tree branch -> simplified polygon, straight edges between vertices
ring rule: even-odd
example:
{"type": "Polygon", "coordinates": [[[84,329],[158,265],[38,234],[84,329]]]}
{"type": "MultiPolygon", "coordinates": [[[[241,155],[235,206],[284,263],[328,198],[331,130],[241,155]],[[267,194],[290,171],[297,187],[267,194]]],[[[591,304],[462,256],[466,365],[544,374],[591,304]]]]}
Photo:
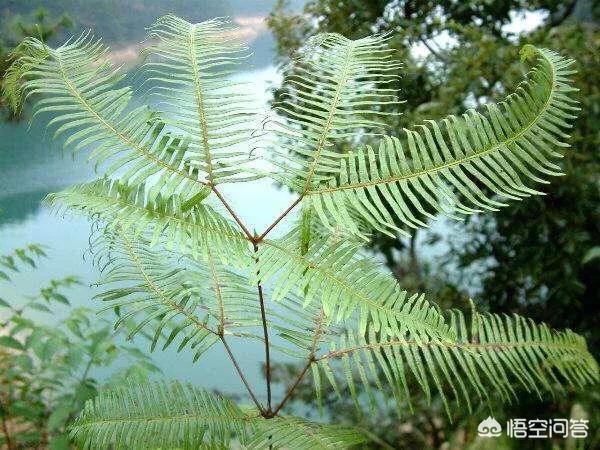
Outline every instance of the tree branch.
{"type": "Polygon", "coordinates": [[[419,41],[424,44],[427,49],[438,59],[443,62],[448,62],[448,60],[436,50],[428,43],[426,39],[425,39],[421,36],[418,37],[419,41]]]}
{"type": "Polygon", "coordinates": [[[16,447],[14,447],[9,434],[8,427],[7,419],[8,415],[8,406],[5,407],[0,396],[0,410],[2,413],[2,426],[3,432],[5,436],[5,441],[7,446],[7,450],[12,450],[16,447]]]}
{"type": "Polygon", "coordinates": [[[562,24],[573,12],[576,6],[577,0],[572,0],[565,8],[562,13],[552,18],[548,24],[550,28],[556,27],[562,24]]]}
{"type": "MultiPolygon", "coordinates": [[[[86,380],[93,363],[95,354],[95,349],[94,349],[87,364],[86,365],[83,373],[79,381],[78,386],[80,389],[84,384],[86,380]]],[[[74,417],[75,412],[76,414],[75,408],[77,405],[77,397],[78,396],[74,395],[70,406],[70,410],[67,422],[68,424],[74,417]]],[[[77,389],[74,390],[77,392],[77,389]]]]}

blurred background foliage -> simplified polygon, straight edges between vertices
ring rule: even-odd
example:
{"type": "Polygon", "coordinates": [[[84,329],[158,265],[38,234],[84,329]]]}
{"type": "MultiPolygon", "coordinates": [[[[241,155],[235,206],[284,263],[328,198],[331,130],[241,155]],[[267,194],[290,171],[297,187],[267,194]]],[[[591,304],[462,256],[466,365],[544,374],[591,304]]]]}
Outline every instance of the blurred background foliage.
{"type": "Polygon", "coordinates": [[[11,282],[14,274],[27,270],[36,270],[40,261],[46,257],[44,249],[35,243],[0,257],[0,447],[9,450],[46,448],[58,450],[71,448],[66,427],[80,411],[87,400],[95,397],[102,386],[110,386],[118,379],[143,380],[158,370],[149,357],[132,344],[123,344],[124,340],[113,332],[112,321],[87,308],[72,308],[68,296],[68,288],[78,283],[78,279],[72,276],[52,280],[44,287],[19,286],[20,298],[6,298],[1,285],[11,282]],[[97,377],[107,368],[115,363],[121,365],[100,383],[97,377]],[[64,313],[64,317],[55,324],[47,325],[47,315],[60,315],[64,313]],[[26,295],[32,289],[38,291],[26,295]]]}
{"type": "MultiPolygon", "coordinates": [[[[544,188],[548,195],[528,198],[496,213],[470,217],[464,222],[445,222],[410,239],[376,236],[372,246],[407,289],[422,290],[443,306],[464,308],[471,296],[481,311],[522,314],[555,327],[569,327],[587,337],[593,355],[600,357],[600,266],[598,257],[600,240],[600,51],[600,2],[590,0],[540,1],[506,0],[425,1],[407,0],[308,0],[302,12],[290,12],[284,0],[280,0],[269,18],[269,25],[276,38],[279,63],[284,64],[309,36],[322,32],[336,32],[355,39],[373,33],[390,33],[390,44],[405,63],[398,85],[403,114],[389,123],[391,132],[430,119],[438,119],[448,114],[457,114],[491,100],[499,100],[514,89],[527,68],[519,62],[518,51],[525,43],[551,48],[577,60],[576,80],[582,111],[573,131],[572,148],[562,162],[565,175],[544,188]]],[[[571,392],[564,398],[541,402],[532,395],[524,395],[517,404],[506,406],[491,404],[472,415],[456,414],[451,424],[436,399],[431,408],[420,398],[411,399],[415,411],[397,421],[391,409],[382,408],[362,418],[356,415],[351,405],[333,394],[324,401],[327,416],[359,425],[378,435],[380,448],[574,448],[582,442],[558,440],[476,440],[476,425],[491,412],[502,423],[511,418],[588,417],[591,434],[585,444],[587,448],[599,448],[600,396],[596,390],[580,397],[571,392]]],[[[282,365],[277,373],[283,384],[299,369],[282,365]]],[[[295,405],[300,407],[315,395],[307,384],[295,405]]],[[[283,93],[275,89],[275,100],[283,93]]]]}
{"type": "MultiPolygon", "coordinates": [[[[65,13],[58,17],[54,17],[48,13],[46,9],[40,7],[35,12],[24,15],[18,14],[5,17],[2,22],[2,31],[0,34],[0,91],[2,88],[2,82],[6,71],[13,61],[10,55],[15,46],[26,37],[30,36],[34,36],[41,39],[46,42],[60,32],[71,28],[73,23],[69,15],[65,13]]],[[[0,113],[13,120],[17,118],[13,113],[11,109],[4,104],[5,99],[0,96],[0,113]]]]}

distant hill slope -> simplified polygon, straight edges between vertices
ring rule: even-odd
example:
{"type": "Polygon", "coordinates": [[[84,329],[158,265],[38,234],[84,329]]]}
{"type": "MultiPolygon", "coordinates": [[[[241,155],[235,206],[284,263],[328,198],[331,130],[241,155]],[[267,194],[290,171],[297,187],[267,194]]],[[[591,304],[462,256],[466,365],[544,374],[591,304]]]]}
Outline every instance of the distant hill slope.
{"type": "MultiPolygon", "coordinates": [[[[74,22],[75,28],[59,34],[52,41],[61,42],[71,35],[90,28],[96,36],[101,36],[106,43],[117,49],[131,48],[145,38],[145,27],[153,23],[156,18],[168,13],[172,13],[196,22],[215,17],[241,18],[240,25],[247,28],[245,35],[250,41],[255,54],[251,61],[253,66],[259,67],[271,64],[273,55],[273,42],[267,28],[256,20],[244,21],[244,18],[256,19],[266,16],[274,5],[275,0],[99,0],[1,0],[0,5],[0,30],[8,30],[10,22],[18,16],[28,19],[35,10],[42,7],[56,17],[66,12],[74,22]]],[[[303,4],[303,0],[296,0],[291,3],[298,7],[303,4]]]]}

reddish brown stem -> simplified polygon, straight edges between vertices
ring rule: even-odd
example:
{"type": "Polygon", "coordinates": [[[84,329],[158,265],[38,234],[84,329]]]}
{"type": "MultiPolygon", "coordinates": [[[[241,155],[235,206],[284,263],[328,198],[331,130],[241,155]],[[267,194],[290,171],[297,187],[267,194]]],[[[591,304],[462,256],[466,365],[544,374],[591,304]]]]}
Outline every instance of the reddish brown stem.
{"type": "Polygon", "coordinates": [[[256,238],[256,242],[262,241],[266,236],[280,221],[284,219],[287,215],[295,206],[299,204],[303,197],[299,196],[287,209],[276,218],[272,224],[268,226],[266,230],[260,235],[256,238]]]}
{"type": "Polygon", "coordinates": [[[221,340],[226,350],[228,355],[247,390],[251,398],[261,413],[261,414],[265,415],[265,411],[262,405],[258,401],[248,382],[239,365],[230,347],[223,336],[220,336],[221,340]]]}
{"type": "Polygon", "coordinates": [[[213,184],[211,187],[213,191],[227,210],[233,218],[243,231],[246,236],[250,241],[254,242],[255,238],[232,208],[226,200],[213,184]]]}
{"type": "Polygon", "coordinates": [[[325,314],[322,308],[316,320],[316,324],[307,363],[297,377],[295,381],[289,389],[283,399],[272,414],[275,415],[279,412],[290,398],[312,364],[316,361],[315,356],[323,325],[325,318],[325,314]]]}
{"type": "MultiPolygon", "coordinates": [[[[271,377],[270,351],[268,330],[266,318],[264,295],[261,283],[259,280],[257,287],[259,298],[261,314],[261,318],[263,330],[265,346],[265,372],[267,392],[267,406],[268,404],[267,414],[270,415],[272,411],[271,377]]],[[[258,252],[258,244],[254,241],[254,252],[258,252]]],[[[255,261],[259,261],[257,257],[255,261]]]]}
{"type": "Polygon", "coordinates": [[[299,384],[314,361],[311,357],[308,361],[301,372],[300,372],[295,381],[292,385],[288,390],[284,398],[283,399],[273,412],[274,417],[283,407],[292,395],[299,384]]]}
{"type": "MultiPolygon", "coordinates": [[[[261,406],[253,392],[233,354],[229,346],[222,335],[220,337],[231,360],[234,366],[247,389],[252,399],[262,414],[264,418],[270,418],[275,416],[289,398],[314,359],[312,354],[308,363],[284,399],[277,408],[274,413],[272,409],[271,373],[270,349],[268,329],[266,317],[265,305],[263,289],[260,281],[257,285],[261,314],[261,318],[265,345],[265,372],[267,392],[267,408],[265,409],[261,406]]],[[[252,242],[255,254],[258,250],[258,245],[266,236],[273,229],[286,217],[293,208],[301,202],[303,196],[300,196],[282,213],[273,221],[261,235],[252,235],[240,218],[215,186],[211,185],[212,190],[242,230],[248,240],[252,242]]]]}

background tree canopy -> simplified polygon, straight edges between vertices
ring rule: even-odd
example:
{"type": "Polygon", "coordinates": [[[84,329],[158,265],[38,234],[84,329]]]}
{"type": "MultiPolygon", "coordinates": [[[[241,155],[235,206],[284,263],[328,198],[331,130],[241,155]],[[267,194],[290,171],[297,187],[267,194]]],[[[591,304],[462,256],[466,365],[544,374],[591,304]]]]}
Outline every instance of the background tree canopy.
{"type": "MultiPolygon", "coordinates": [[[[598,356],[600,349],[598,246],[600,242],[600,185],[599,181],[600,105],[599,4],[590,0],[544,1],[362,1],[310,0],[299,14],[290,12],[285,1],[280,1],[268,20],[276,37],[278,53],[283,60],[292,55],[310,36],[320,32],[335,32],[357,39],[373,32],[390,33],[391,44],[399,53],[403,62],[400,97],[408,101],[401,105],[402,116],[391,116],[390,129],[398,130],[424,118],[439,118],[448,113],[459,113],[466,107],[477,107],[490,100],[497,100],[513,89],[525,69],[516,62],[519,48],[526,43],[554,49],[575,58],[578,72],[575,76],[582,111],[573,131],[572,148],[561,163],[565,175],[548,188],[548,196],[533,196],[494,214],[472,217],[461,223],[444,225],[444,254],[432,260],[423,259],[429,245],[441,237],[431,232],[408,241],[380,236],[373,242],[374,249],[384,255],[386,262],[406,287],[421,287],[453,306],[463,306],[468,297],[476,298],[478,307],[493,312],[520,313],[555,326],[563,324],[586,336],[593,354],[598,356]]],[[[464,431],[464,416],[451,426],[433,412],[422,411],[414,420],[412,431],[402,430],[394,423],[385,424],[385,414],[375,415],[370,420],[380,424],[382,436],[390,442],[437,447],[464,431]]],[[[568,417],[578,399],[572,398],[564,403],[533,404],[526,400],[510,408],[507,417],[568,417]]],[[[597,394],[587,395],[588,411],[598,410],[597,394]]],[[[338,413],[342,408],[331,398],[330,408],[338,413]]],[[[543,446],[549,443],[530,442],[524,444],[543,446]]],[[[597,437],[588,446],[599,445],[597,437]]],[[[370,419],[350,417],[350,421],[370,419]]]]}

